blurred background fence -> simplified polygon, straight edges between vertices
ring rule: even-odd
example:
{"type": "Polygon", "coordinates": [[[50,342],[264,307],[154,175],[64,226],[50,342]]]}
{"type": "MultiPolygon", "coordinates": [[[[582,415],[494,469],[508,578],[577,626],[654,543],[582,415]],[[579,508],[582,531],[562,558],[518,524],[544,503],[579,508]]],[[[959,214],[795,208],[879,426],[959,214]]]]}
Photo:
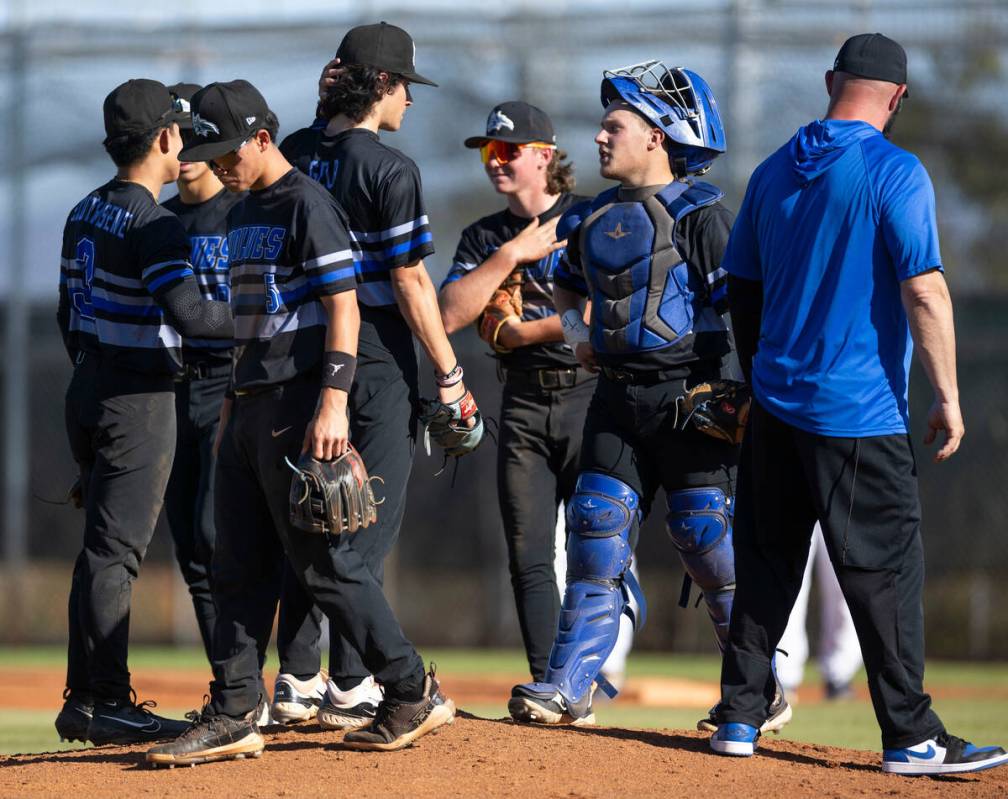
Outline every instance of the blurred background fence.
{"type": "MultiPolygon", "coordinates": [[[[690,2],[514,3],[492,8],[473,2],[388,3],[219,1],[210,9],[181,2],[173,19],[160,8],[131,9],[109,2],[75,3],[57,0],[28,6],[12,1],[0,11],[3,71],[0,75],[0,103],[6,108],[0,176],[0,354],[3,523],[0,556],[0,643],[62,641],[65,635],[65,598],[83,524],[80,512],[40,501],[62,497],[75,472],[63,431],[62,398],[71,371],[54,322],[60,239],[65,214],[86,193],[109,178],[113,169],[102,149],[101,101],[110,89],[131,76],[203,83],[242,77],[258,86],[279,116],[282,136],[311,122],[317,76],[349,26],[382,18],[408,29],[417,41],[418,69],[441,83],[440,89],[418,86],[402,132],[384,137],[419,163],[438,253],[426,263],[436,282],[443,278],[463,226],[503,205],[486,183],[477,156],[461,147],[462,138],[482,131],[489,108],[505,99],[525,99],[547,109],[557,126],[559,142],[576,164],[581,193],[601,191],[592,140],[600,115],[598,87],[602,69],[652,58],[691,67],[711,82],[725,118],[730,149],[708,177],[726,190],[728,207],[737,208],[750,170],[801,125],[825,111],[824,73],[845,37],[878,29],[902,42],[909,54],[912,94],[894,130],[894,141],[920,155],[935,182],[944,260],[956,303],[962,397],[968,433],[959,455],[940,468],[918,453],[929,573],[927,593],[928,651],[933,657],[1008,658],[1008,541],[1004,532],[1008,505],[1008,314],[1008,6],[1001,0],[862,0],[845,5],[812,0],[694,0],[690,2]]],[[[457,473],[433,477],[441,460],[418,453],[405,524],[387,576],[388,589],[410,634],[420,643],[501,646],[519,642],[496,498],[493,443],[488,441],[457,473]]],[[[638,646],[709,651],[709,631],[700,611],[675,608],[682,571],[657,515],[645,523],[638,555],[652,616],[638,646]]],[[[197,636],[186,591],[173,566],[168,533],[161,526],[147,555],[133,615],[134,640],[191,642],[197,636]]],[[[484,410],[495,417],[501,395],[493,363],[471,331],[455,337],[471,385],[484,410]]],[[[930,393],[925,379],[915,372],[911,393],[913,435],[919,441],[930,393]]]]}

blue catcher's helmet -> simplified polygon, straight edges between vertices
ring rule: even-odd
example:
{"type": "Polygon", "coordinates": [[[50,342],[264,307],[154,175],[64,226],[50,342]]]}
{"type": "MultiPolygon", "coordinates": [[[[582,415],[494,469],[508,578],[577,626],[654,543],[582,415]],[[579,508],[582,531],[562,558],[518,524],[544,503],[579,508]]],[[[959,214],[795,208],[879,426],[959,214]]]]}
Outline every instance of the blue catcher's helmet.
{"type": "Polygon", "coordinates": [[[686,174],[701,174],[709,169],[714,159],[726,150],[725,133],[713,94],[707,83],[696,73],[680,67],[666,67],[661,61],[649,61],[621,68],[604,71],[601,92],[603,108],[616,100],[621,100],[632,107],[652,124],[665,132],[670,142],[670,161],[684,167],[686,174]]]}

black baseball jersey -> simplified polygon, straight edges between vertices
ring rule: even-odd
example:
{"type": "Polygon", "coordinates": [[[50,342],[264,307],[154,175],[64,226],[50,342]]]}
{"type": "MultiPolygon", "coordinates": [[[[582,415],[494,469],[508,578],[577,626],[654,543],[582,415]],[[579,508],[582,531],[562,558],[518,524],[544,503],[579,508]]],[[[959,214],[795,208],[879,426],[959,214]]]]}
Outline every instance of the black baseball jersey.
{"type": "MultiPolygon", "coordinates": [[[[189,261],[203,296],[209,300],[229,301],[228,258],[226,220],[229,210],[244,197],[244,193],[234,194],[222,188],[220,192],[206,201],[193,204],[185,203],[179,195],[162,202],[162,207],[171,211],[179,218],[189,238],[190,246],[189,261]]],[[[233,349],[233,342],[228,340],[182,338],[182,355],[184,363],[230,363],[233,349]]]]}
{"type": "Polygon", "coordinates": [[[143,373],[172,374],[181,368],[181,336],[169,322],[157,298],[194,276],[188,260],[190,248],[185,231],[176,216],[159,205],[147,189],[136,183],[114,179],[90,193],[72,209],[65,224],[61,256],[60,297],[58,318],[66,347],[72,358],[82,351],[100,353],[123,368],[143,373]]]}
{"type": "Polygon", "coordinates": [[[232,208],[227,218],[231,305],[235,318],[235,342],[237,349],[232,387],[237,391],[279,383],[319,367],[324,350],[327,317],[319,297],[355,289],[356,284],[352,250],[344,214],[328,192],[297,170],[293,169],[264,190],[252,191],[232,208]]]}
{"type": "Polygon", "coordinates": [[[323,129],[306,128],[289,135],[281,145],[281,151],[297,168],[330,191],[346,212],[355,249],[359,302],[369,306],[395,306],[395,300],[389,278],[390,270],[408,265],[433,253],[434,246],[422,195],[419,171],[414,162],[402,153],[380,142],[378,136],[369,130],[355,128],[327,137],[323,129]]]}
{"type": "MultiPolygon", "coordinates": [[[[457,280],[484,262],[502,245],[513,238],[532,221],[518,216],[506,209],[480,219],[467,227],[463,232],[452,264],[442,286],[457,280]]],[[[537,262],[522,264],[523,280],[521,291],[523,303],[522,321],[527,321],[545,318],[556,314],[553,298],[553,277],[564,250],[558,250],[537,262]]],[[[564,342],[531,345],[497,356],[506,368],[523,369],[574,367],[577,363],[572,351],[564,342]]],[[[573,204],[590,199],[571,194],[563,194],[552,207],[538,217],[540,223],[548,221],[566,212],[573,204]]]]}

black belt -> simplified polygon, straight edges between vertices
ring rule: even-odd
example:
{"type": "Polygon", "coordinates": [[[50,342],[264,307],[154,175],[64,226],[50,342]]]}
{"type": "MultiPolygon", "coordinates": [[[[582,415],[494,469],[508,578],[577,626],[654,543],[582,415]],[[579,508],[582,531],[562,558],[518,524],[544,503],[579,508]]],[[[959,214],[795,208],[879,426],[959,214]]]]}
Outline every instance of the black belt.
{"type": "Polygon", "coordinates": [[[232,367],[230,363],[215,364],[204,362],[182,364],[182,371],[173,376],[176,382],[186,382],[226,376],[230,375],[232,367]]]}
{"type": "Polygon", "coordinates": [[[567,368],[548,368],[523,370],[513,369],[506,369],[506,384],[514,388],[531,388],[547,390],[570,388],[584,381],[590,377],[589,373],[582,368],[571,367],[567,368]]]}
{"type": "Polygon", "coordinates": [[[600,367],[602,375],[612,382],[636,385],[651,385],[672,380],[683,380],[686,376],[680,371],[659,370],[637,371],[618,369],[604,365],[600,367]]]}

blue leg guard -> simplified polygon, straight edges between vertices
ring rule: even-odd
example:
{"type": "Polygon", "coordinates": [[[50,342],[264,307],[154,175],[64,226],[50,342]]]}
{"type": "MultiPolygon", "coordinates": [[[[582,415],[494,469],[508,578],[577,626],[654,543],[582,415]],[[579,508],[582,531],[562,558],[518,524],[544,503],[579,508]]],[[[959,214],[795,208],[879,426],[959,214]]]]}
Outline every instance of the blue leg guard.
{"type": "Polygon", "coordinates": [[[643,624],[646,613],[645,601],[638,583],[629,570],[632,553],[629,541],[632,526],[639,519],[639,497],[629,486],[610,476],[588,472],[580,475],[567,511],[568,549],[567,584],[555,641],[552,649],[545,683],[554,686],[571,708],[590,705],[592,683],[596,682],[612,695],[616,693],[598,674],[616,643],[621,615],[628,611],[638,628],[643,624]],[[635,615],[627,598],[632,591],[640,611],[635,615]]]}
{"type": "Polygon", "coordinates": [[[710,616],[713,622],[718,646],[722,651],[728,642],[728,630],[735,587],[734,557],[731,533],[732,503],[719,488],[695,488],[671,492],[668,496],[667,530],[680,555],[687,574],[687,581],[684,587],[684,596],[688,601],[689,579],[696,583],[701,590],[710,616]]]}

